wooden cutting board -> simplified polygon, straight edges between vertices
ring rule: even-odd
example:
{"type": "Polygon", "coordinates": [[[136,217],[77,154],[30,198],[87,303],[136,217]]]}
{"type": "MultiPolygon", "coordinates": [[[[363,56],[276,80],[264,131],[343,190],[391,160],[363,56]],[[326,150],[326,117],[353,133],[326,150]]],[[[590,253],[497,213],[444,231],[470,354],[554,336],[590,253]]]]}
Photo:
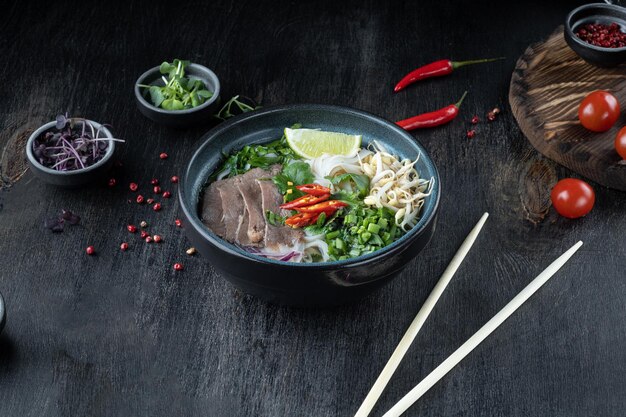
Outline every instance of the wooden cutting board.
{"type": "Polygon", "coordinates": [[[618,130],[626,124],[626,66],[614,68],[599,68],[586,63],[571,50],[563,38],[563,27],[561,26],[545,40],[529,46],[517,62],[510,84],[509,101],[514,115],[522,131],[534,147],[545,156],[604,186],[626,191],[626,163],[622,162],[614,147],[614,141],[618,130]],[[621,104],[622,114],[615,126],[607,132],[601,133],[590,132],[579,124],[577,115],[579,103],[588,93],[600,89],[609,91],[615,95],[621,104]]]}

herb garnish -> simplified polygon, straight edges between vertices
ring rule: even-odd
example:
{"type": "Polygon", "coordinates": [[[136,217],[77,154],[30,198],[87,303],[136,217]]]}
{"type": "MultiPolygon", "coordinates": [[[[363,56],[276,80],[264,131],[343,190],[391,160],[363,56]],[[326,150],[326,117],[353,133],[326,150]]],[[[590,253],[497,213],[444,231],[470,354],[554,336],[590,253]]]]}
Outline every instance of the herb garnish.
{"type": "Polygon", "coordinates": [[[275,213],[269,210],[267,210],[265,214],[266,219],[269,224],[273,226],[280,226],[284,225],[284,222],[286,218],[275,213]]]}
{"type": "Polygon", "coordinates": [[[283,167],[282,171],[272,179],[276,185],[280,193],[284,195],[284,201],[288,202],[304,195],[304,193],[296,189],[294,186],[312,183],[315,180],[310,167],[306,162],[300,161],[295,161],[283,167]]]}
{"type": "Polygon", "coordinates": [[[369,194],[370,186],[370,179],[367,175],[361,174],[347,173],[342,174],[331,177],[325,177],[334,185],[344,184],[349,183],[351,190],[355,193],[356,197],[361,199],[369,194]]]}
{"type": "Polygon", "coordinates": [[[63,232],[65,223],[72,225],[77,225],[80,221],[80,217],[68,210],[63,209],[61,213],[55,217],[49,218],[44,222],[45,227],[56,233],[63,232]]]}
{"type": "Polygon", "coordinates": [[[385,207],[376,209],[359,204],[341,210],[341,219],[328,223],[322,230],[325,234],[325,240],[328,245],[330,260],[340,260],[347,259],[373,252],[390,244],[402,236],[405,232],[396,225],[394,212],[385,207]]]}
{"type": "Polygon", "coordinates": [[[253,145],[246,145],[240,151],[234,152],[229,155],[225,154],[226,159],[222,165],[209,179],[210,182],[218,178],[227,178],[242,174],[255,167],[267,169],[276,164],[284,164],[300,159],[288,145],[284,135],[279,139],[275,140],[267,144],[253,145]]]}
{"type": "Polygon", "coordinates": [[[101,160],[106,153],[109,146],[109,141],[125,142],[123,140],[105,137],[100,137],[101,128],[96,128],[90,121],[80,118],[70,118],[67,114],[56,116],[56,131],[47,131],[33,141],[32,150],[35,157],[41,165],[59,171],[71,171],[86,168],[101,160]]]}
{"type": "Polygon", "coordinates": [[[160,107],[166,110],[181,110],[190,109],[201,105],[213,96],[213,92],[208,90],[202,80],[189,78],[185,76],[185,68],[190,65],[190,61],[176,59],[171,63],[163,62],[160,67],[160,74],[168,74],[168,78],[162,76],[165,86],[139,84],[139,87],[147,88],[152,102],[156,107],[160,107]]]}
{"type": "Polygon", "coordinates": [[[243,96],[236,95],[226,102],[224,105],[215,116],[217,118],[223,120],[245,113],[255,110],[259,109],[260,107],[253,99],[243,96]]]}

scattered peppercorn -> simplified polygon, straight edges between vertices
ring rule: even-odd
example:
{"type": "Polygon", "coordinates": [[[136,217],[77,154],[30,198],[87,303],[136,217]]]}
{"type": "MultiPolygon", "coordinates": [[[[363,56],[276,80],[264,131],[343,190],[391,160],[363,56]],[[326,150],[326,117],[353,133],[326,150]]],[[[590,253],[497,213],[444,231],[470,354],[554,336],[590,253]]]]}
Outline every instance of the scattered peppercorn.
{"type": "Polygon", "coordinates": [[[130,224],[127,226],[127,230],[131,233],[135,233],[137,230],[136,226],[135,226],[131,224],[130,224]]]}
{"type": "Polygon", "coordinates": [[[88,246],[86,249],[87,256],[88,255],[92,256],[91,255],[95,254],[95,247],[93,246],[88,246]]]}
{"type": "Polygon", "coordinates": [[[120,249],[123,251],[126,251],[127,250],[129,246],[128,243],[124,242],[120,245],[120,249]]]}
{"type": "Polygon", "coordinates": [[[470,138],[468,139],[474,138],[475,134],[475,130],[468,130],[467,133],[467,138],[470,138]]]}
{"type": "Polygon", "coordinates": [[[136,199],[136,201],[138,204],[142,204],[144,201],[144,197],[142,195],[138,195],[136,199]]]}
{"type": "Polygon", "coordinates": [[[154,242],[159,243],[162,241],[162,237],[160,235],[156,235],[156,233],[153,237],[154,242]]]}
{"type": "Polygon", "coordinates": [[[161,187],[159,186],[154,186],[153,189],[154,194],[161,194],[161,187]]]}
{"type": "Polygon", "coordinates": [[[168,154],[164,152],[159,155],[160,159],[164,160],[168,158],[168,154]]]}
{"type": "Polygon", "coordinates": [[[165,193],[164,191],[162,195],[163,197],[164,198],[169,198],[171,197],[171,193],[169,191],[165,191],[165,193]]]}
{"type": "Polygon", "coordinates": [[[153,206],[153,210],[156,211],[160,211],[161,209],[161,204],[159,203],[155,203],[153,206]]]}
{"type": "Polygon", "coordinates": [[[155,178],[156,179],[152,179],[151,181],[151,185],[155,186],[158,185],[159,185],[159,180],[155,178]]]}
{"type": "Polygon", "coordinates": [[[478,124],[480,120],[478,116],[475,115],[471,120],[471,123],[474,124],[478,124]]]}
{"type": "Polygon", "coordinates": [[[149,197],[146,201],[146,203],[150,205],[154,203],[154,199],[150,198],[149,197]]]}
{"type": "Polygon", "coordinates": [[[172,176],[171,178],[171,182],[174,183],[178,183],[179,179],[179,177],[177,176],[172,176]]]}
{"type": "Polygon", "coordinates": [[[497,107],[495,107],[495,108],[488,112],[487,114],[487,118],[490,122],[495,120],[497,115],[500,113],[500,109],[497,107]]]}
{"type": "Polygon", "coordinates": [[[140,236],[143,240],[144,239],[149,236],[149,233],[145,231],[142,230],[140,236]]]}
{"type": "Polygon", "coordinates": [[[144,228],[148,226],[148,223],[145,221],[141,221],[140,225],[143,229],[144,228]]]}
{"type": "Polygon", "coordinates": [[[147,236],[145,239],[145,242],[148,243],[152,243],[153,240],[151,236],[147,236]]]}
{"type": "Polygon", "coordinates": [[[130,182],[129,189],[134,192],[137,191],[138,187],[138,185],[136,183],[132,182],[131,184],[130,182]]]}
{"type": "Polygon", "coordinates": [[[186,254],[191,255],[189,256],[193,256],[196,252],[196,249],[194,247],[190,247],[190,248],[186,250],[186,254]]]}
{"type": "Polygon", "coordinates": [[[182,264],[180,263],[175,263],[173,267],[174,269],[174,270],[178,271],[182,271],[184,268],[182,264]]]}
{"type": "Polygon", "coordinates": [[[182,227],[182,221],[180,219],[176,219],[175,221],[175,225],[178,227],[182,227]]]}
{"type": "Polygon", "coordinates": [[[114,187],[116,184],[116,179],[114,178],[110,178],[108,181],[108,186],[110,187],[114,187]]]}

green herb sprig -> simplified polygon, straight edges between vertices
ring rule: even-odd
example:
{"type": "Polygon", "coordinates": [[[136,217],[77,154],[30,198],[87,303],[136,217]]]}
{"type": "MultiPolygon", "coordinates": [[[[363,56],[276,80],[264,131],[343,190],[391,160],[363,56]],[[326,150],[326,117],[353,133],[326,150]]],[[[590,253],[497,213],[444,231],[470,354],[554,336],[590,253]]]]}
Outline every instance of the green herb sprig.
{"type": "Polygon", "coordinates": [[[226,120],[237,115],[245,113],[259,109],[261,106],[257,105],[255,101],[247,97],[236,95],[227,101],[218,112],[215,116],[218,119],[222,120],[226,120]]]}
{"type": "Polygon", "coordinates": [[[285,165],[289,163],[300,159],[289,146],[284,135],[281,138],[266,144],[252,145],[246,145],[241,150],[228,154],[224,153],[225,161],[209,178],[210,183],[218,177],[227,178],[242,174],[255,167],[266,169],[275,164],[280,164],[285,165]]]}
{"type": "Polygon", "coordinates": [[[152,102],[156,107],[160,107],[166,110],[182,110],[189,109],[200,106],[213,96],[213,92],[209,91],[201,80],[197,79],[192,79],[185,76],[185,68],[190,65],[190,61],[176,59],[171,63],[167,62],[163,62],[159,68],[165,86],[139,84],[139,87],[147,88],[152,102]]]}

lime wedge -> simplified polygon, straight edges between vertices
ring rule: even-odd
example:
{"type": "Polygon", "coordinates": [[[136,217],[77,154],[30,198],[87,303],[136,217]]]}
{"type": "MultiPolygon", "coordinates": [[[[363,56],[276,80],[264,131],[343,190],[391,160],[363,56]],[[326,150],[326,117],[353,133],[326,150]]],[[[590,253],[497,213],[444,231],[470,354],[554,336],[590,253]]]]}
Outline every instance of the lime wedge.
{"type": "Polygon", "coordinates": [[[310,159],[318,157],[323,154],[340,155],[349,155],[356,152],[361,147],[362,135],[352,135],[336,132],[331,132],[312,129],[306,129],[302,128],[298,129],[285,128],[284,133],[288,144],[295,153],[303,158],[310,159]]]}

